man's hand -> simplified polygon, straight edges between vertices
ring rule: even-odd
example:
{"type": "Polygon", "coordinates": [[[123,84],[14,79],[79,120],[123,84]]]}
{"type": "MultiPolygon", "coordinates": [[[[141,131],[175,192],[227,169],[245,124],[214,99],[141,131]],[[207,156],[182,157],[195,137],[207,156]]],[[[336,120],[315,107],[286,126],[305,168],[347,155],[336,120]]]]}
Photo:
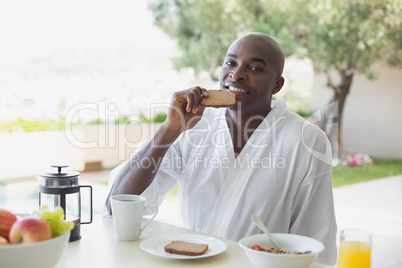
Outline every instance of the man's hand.
{"type": "Polygon", "coordinates": [[[202,97],[208,97],[208,93],[206,89],[199,87],[192,87],[192,88],[174,93],[168,113],[167,118],[164,125],[170,129],[180,134],[186,130],[190,129],[196,125],[200,120],[204,111],[205,107],[200,105],[202,97]]]}
{"type": "Polygon", "coordinates": [[[106,207],[111,215],[110,197],[117,194],[140,194],[151,184],[155,177],[156,172],[159,168],[163,158],[170,146],[182,132],[191,128],[200,121],[205,107],[200,105],[202,97],[208,97],[207,89],[198,87],[194,87],[186,90],[174,93],[168,113],[167,118],[163,124],[158,130],[152,138],[150,142],[145,145],[141,150],[136,153],[139,159],[150,159],[151,165],[135,165],[131,166],[130,162],[123,166],[116,178],[113,185],[106,202],[106,207]]]}

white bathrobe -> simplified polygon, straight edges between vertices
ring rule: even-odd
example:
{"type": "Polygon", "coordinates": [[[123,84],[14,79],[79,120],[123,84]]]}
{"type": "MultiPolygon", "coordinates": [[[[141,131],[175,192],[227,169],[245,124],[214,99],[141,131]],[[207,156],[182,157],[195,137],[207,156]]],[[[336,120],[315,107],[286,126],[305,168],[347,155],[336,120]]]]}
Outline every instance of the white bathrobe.
{"type": "MultiPolygon", "coordinates": [[[[325,134],[320,129],[289,110],[282,101],[272,101],[273,108],[248,141],[236,159],[232,142],[225,116],[226,109],[206,108],[202,119],[194,128],[183,133],[169,149],[153,182],[142,194],[147,197],[147,203],[161,204],[168,191],[178,183],[178,208],[180,217],[185,227],[208,234],[234,240],[238,240],[245,236],[262,232],[249,220],[252,214],[258,214],[272,233],[293,233],[315,238],[323,242],[326,248],[316,261],[333,265],[336,261],[336,229],[331,178],[332,178],[331,147],[325,134]]],[[[145,165],[148,161],[142,161],[134,156],[131,165],[145,165]]]]}

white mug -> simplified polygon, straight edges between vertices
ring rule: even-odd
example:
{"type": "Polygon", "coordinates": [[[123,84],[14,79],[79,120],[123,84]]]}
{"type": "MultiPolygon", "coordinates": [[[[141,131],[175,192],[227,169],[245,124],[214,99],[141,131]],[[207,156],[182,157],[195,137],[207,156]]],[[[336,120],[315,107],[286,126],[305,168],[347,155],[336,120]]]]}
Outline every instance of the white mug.
{"type": "Polygon", "coordinates": [[[116,195],[111,197],[111,205],[112,209],[114,226],[117,239],[124,241],[130,241],[137,240],[145,228],[152,220],[156,216],[158,212],[158,207],[155,205],[145,205],[146,199],[145,197],[138,195],[125,194],[121,195],[116,195]],[[145,209],[153,207],[156,211],[148,221],[142,227],[142,221],[145,209]]]}

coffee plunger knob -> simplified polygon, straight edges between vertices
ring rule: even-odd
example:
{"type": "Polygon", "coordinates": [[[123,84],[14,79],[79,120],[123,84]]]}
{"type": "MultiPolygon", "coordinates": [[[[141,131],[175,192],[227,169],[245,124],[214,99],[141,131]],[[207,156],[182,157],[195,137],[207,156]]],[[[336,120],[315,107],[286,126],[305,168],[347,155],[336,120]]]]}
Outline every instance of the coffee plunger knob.
{"type": "Polygon", "coordinates": [[[51,165],[51,167],[59,169],[58,170],[58,172],[60,175],[62,168],[66,168],[70,166],[68,165],[51,165]]]}

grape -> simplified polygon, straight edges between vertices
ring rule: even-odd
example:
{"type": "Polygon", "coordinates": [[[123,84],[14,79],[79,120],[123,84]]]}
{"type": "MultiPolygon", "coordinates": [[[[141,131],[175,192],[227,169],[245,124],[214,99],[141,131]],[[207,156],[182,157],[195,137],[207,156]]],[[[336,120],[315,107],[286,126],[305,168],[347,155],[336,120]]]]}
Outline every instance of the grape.
{"type": "Polygon", "coordinates": [[[47,211],[42,211],[40,216],[42,219],[47,220],[51,219],[52,215],[51,212],[47,211]]]}
{"type": "Polygon", "coordinates": [[[73,222],[64,220],[64,209],[61,207],[56,207],[53,212],[49,210],[47,206],[43,205],[39,210],[40,211],[35,211],[33,214],[38,216],[43,219],[47,221],[51,229],[52,233],[52,237],[56,237],[68,231],[73,229],[75,225],[73,222]]]}
{"type": "Polygon", "coordinates": [[[64,219],[64,211],[62,207],[56,207],[53,213],[53,220],[58,221],[60,221],[64,219]]]}
{"type": "Polygon", "coordinates": [[[57,235],[57,230],[56,232],[57,227],[57,223],[51,220],[49,220],[47,221],[51,229],[52,233],[52,237],[56,237],[57,235]]]}

